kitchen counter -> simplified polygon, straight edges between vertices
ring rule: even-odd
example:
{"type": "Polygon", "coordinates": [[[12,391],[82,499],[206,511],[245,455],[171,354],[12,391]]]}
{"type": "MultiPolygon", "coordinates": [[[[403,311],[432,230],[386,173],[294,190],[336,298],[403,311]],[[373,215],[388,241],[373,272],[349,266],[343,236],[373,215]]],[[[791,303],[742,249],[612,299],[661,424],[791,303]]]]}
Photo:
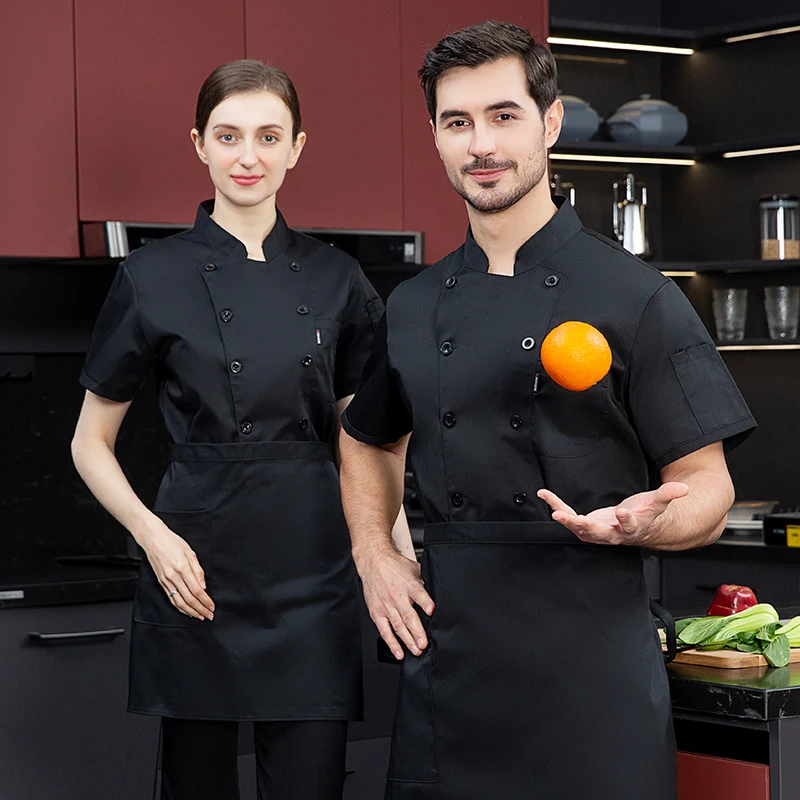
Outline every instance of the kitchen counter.
{"type": "Polygon", "coordinates": [[[45,563],[22,563],[14,561],[0,561],[0,608],[10,608],[124,600],[132,599],[135,592],[138,570],[138,560],[123,556],[102,556],[98,557],[68,557],[45,563]]]}

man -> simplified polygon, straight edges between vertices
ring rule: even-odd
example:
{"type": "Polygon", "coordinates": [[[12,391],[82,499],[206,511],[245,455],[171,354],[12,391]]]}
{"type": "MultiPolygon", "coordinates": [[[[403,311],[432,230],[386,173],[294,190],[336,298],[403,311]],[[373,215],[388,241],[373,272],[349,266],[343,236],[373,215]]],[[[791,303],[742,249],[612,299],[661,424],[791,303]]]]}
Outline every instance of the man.
{"type": "Polygon", "coordinates": [[[344,415],[342,489],[354,554],[373,621],[399,660],[406,646],[386,797],[392,800],[578,800],[670,800],[675,797],[675,751],[666,674],[648,603],[639,548],[683,549],[712,543],[722,530],[734,495],[723,452],[753,430],[754,421],[700,320],[675,284],[600,235],[584,230],[570,205],[549,195],[545,153],[558,139],[563,113],[552,55],[520,27],[490,21],[447,36],[427,54],[420,72],[437,147],[452,185],[465,200],[471,229],[463,246],[400,287],[391,296],[358,392],[344,415]],[[560,387],[541,366],[540,345],[550,329],[573,319],[593,325],[606,337],[614,357],[608,375],[584,392],[560,387]],[[413,427],[412,464],[427,522],[422,572],[392,546],[390,531],[400,505],[406,444],[413,427]]]}

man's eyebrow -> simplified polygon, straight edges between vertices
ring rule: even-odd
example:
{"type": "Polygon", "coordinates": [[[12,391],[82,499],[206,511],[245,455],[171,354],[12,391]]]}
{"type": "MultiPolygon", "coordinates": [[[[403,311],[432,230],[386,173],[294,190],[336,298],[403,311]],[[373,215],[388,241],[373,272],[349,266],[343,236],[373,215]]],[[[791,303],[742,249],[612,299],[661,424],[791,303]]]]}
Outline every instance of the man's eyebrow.
{"type": "Polygon", "coordinates": [[[486,107],[485,111],[497,111],[505,109],[510,109],[518,111],[524,111],[523,107],[515,101],[511,100],[504,100],[492,104],[486,107]]]}
{"type": "MultiPolygon", "coordinates": [[[[511,100],[502,100],[491,104],[484,109],[485,112],[492,112],[507,109],[518,111],[524,111],[523,107],[515,101],[511,100]]],[[[456,117],[468,117],[471,115],[467,112],[459,109],[446,109],[439,114],[439,121],[443,122],[456,117]]]]}
{"type": "Polygon", "coordinates": [[[438,120],[442,122],[455,117],[470,117],[469,113],[465,111],[456,109],[448,109],[441,112],[438,120]]]}

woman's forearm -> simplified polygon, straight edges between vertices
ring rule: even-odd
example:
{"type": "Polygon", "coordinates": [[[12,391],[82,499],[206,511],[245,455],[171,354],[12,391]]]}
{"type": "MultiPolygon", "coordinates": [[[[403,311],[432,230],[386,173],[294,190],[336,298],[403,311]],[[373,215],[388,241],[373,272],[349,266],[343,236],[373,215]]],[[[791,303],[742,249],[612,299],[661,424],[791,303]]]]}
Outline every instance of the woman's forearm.
{"type": "Polygon", "coordinates": [[[142,502],[133,490],[119,464],[113,450],[106,441],[100,438],[87,436],[76,436],[72,443],[72,455],[77,471],[95,497],[131,534],[140,545],[144,545],[154,528],[153,523],[158,519],[142,502]]]}

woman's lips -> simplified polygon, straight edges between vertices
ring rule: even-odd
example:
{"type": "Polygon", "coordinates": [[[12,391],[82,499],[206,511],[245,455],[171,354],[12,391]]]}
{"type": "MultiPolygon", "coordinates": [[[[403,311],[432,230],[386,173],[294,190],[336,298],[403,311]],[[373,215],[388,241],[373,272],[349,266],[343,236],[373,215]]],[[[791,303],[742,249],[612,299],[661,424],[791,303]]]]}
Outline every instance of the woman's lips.
{"type": "Polygon", "coordinates": [[[232,176],[232,180],[239,185],[246,186],[251,186],[257,184],[264,176],[232,176]]]}

